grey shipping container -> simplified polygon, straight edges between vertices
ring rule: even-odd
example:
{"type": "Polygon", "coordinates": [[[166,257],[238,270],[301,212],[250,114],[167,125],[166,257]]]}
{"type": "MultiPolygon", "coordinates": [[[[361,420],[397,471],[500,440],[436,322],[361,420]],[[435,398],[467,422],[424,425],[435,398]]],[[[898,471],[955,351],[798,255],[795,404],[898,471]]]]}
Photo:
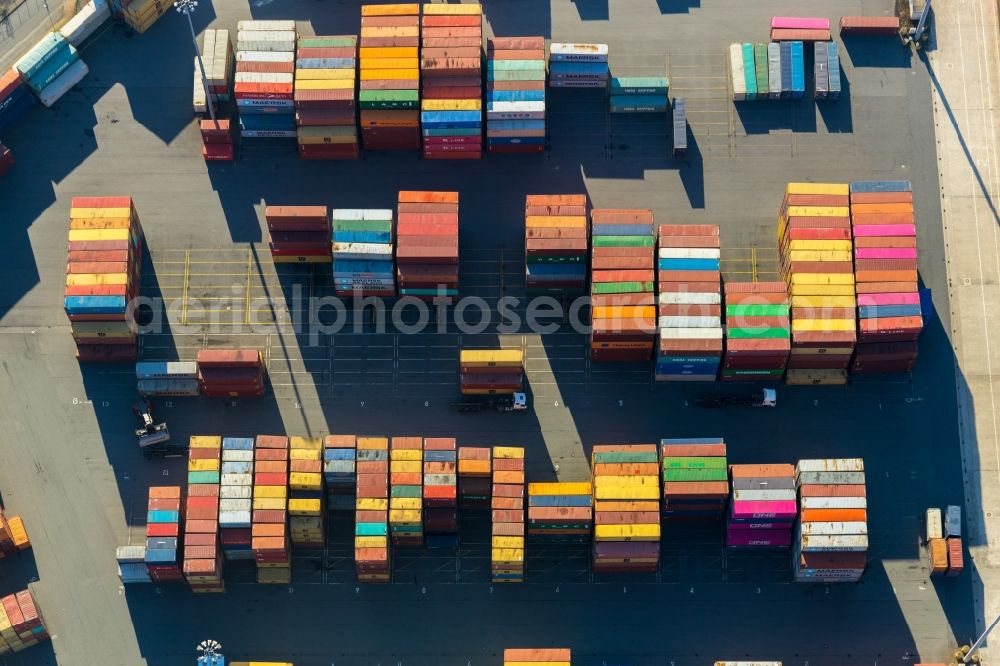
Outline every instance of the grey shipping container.
{"type": "Polygon", "coordinates": [[[750,489],[771,490],[796,489],[796,484],[794,478],[737,478],[732,480],[732,486],[733,490],[752,490],[750,489]]]}
{"type": "Polygon", "coordinates": [[[687,124],[684,98],[673,98],[673,150],[675,155],[685,154],[687,148],[687,124]]]}
{"type": "Polygon", "coordinates": [[[808,484],[865,484],[865,476],[864,472],[801,472],[798,477],[799,483],[803,485],[808,484]]]}
{"type": "Polygon", "coordinates": [[[814,42],[814,98],[818,100],[823,100],[827,99],[829,90],[828,55],[827,43],[823,42],[814,42]]]}
{"type": "Polygon", "coordinates": [[[826,44],[828,52],[828,56],[827,60],[828,64],[829,88],[828,99],[838,99],[841,91],[841,78],[839,54],[839,48],[836,42],[830,42],[826,44]]]}
{"type": "Polygon", "coordinates": [[[144,379],[137,382],[137,389],[140,394],[146,396],[175,396],[179,397],[199,395],[199,385],[197,379],[144,379]]]}
{"type": "Polygon", "coordinates": [[[961,537],[962,531],[962,523],[961,510],[959,506],[951,505],[946,507],[944,523],[945,533],[945,538],[957,537],[961,537]]]}
{"type": "Polygon", "coordinates": [[[780,60],[781,82],[781,99],[791,98],[792,94],[792,69],[791,42],[780,42],[780,60]]]}
{"type": "Polygon", "coordinates": [[[776,42],[772,42],[768,44],[768,57],[769,89],[768,98],[773,100],[780,99],[782,88],[782,77],[780,51],[780,44],[776,42]]]}

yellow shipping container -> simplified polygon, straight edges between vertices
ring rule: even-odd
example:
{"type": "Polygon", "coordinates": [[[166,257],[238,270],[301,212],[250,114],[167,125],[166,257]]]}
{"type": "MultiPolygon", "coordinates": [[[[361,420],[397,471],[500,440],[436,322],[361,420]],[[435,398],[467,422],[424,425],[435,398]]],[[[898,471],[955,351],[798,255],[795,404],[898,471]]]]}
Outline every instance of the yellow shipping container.
{"type": "Polygon", "coordinates": [[[421,103],[421,109],[424,111],[470,111],[481,110],[482,106],[480,99],[424,99],[421,103]]]}
{"type": "Polygon", "coordinates": [[[306,80],[296,81],[295,87],[300,90],[326,90],[353,89],[355,86],[355,80],[306,80]]]}
{"type": "Polygon", "coordinates": [[[399,4],[375,5],[361,5],[361,16],[419,16],[420,12],[420,5],[417,3],[403,3],[399,4]]]}
{"type": "Polygon", "coordinates": [[[850,213],[849,207],[794,206],[789,206],[786,211],[785,216],[788,217],[849,217],[850,213]]]}
{"type": "Polygon", "coordinates": [[[492,549],[519,549],[523,550],[524,545],[524,541],[523,537],[507,536],[492,536],[492,549]]]}
{"type": "Polygon", "coordinates": [[[419,37],[419,26],[393,26],[391,27],[362,27],[360,32],[361,38],[396,37],[419,37]]]}
{"type": "Polygon", "coordinates": [[[307,516],[318,516],[322,514],[322,503],[320,499],[299,499],[293,498],[288,500],[288,510],[290,515],[307,516]]]}
{"type": "Polygon", "coordinates": [[[853,273],[795,273],[790,276],[790,282],[793,286],[812,285],[830,286],[835,285],[854,285],[854,277],[853,273]]]}
{"type": "Polygon", "coordinates": [[[411,57],[404,56],[388,57],[371,57],[362,59],[360,65],[361,70],[380,69],[412,69],[421,67],[419,58],[415,55],[411,57]]]}
{"type": "Polygon", "coordinates": [[[220,470],[221,461],[214,459],[193,459],[188,461],[188,471],[216,471],[220,470]]]}
{"type": "Polygon", "coordinates": [[[390,460],[395,461],[422,461],[423,451],[419,449],[392,449],[390,452],[390,460]]]}
{"type": "Polygon", "coordinates": [[[659,482],[659,477],[654,475],[644,476],[622,476],[602,475],[595,477],[594,482],[595,488],[618,487],[633,487],[658,486],[659,482]]]}
{"type": "Polygon", "coordinates": [[[586,216],[526,216],[526,226],[529,228],[586,228],[587,225],[586,216]]]}
{"type": "Polygon", "coordinates": [[[99,230],[70,230],[68,236],[68,241],[93,241],[116,240],[130,240],[130,229],[101,229],[99,230]]]}
{"type": "Polygon", "coordinates": [[[390,509],[403,510],[419,510],[422,505],[422,498],[411,498],[395,497],[390,499],[390,504],[389,502],[390,509]]]}
{"type": "Polygon", "coordinates": [[[125,218],[131,219],[132,214],[132,210],[126,207],[110,208],[97,208],[75,207],[70,209],[70,220],[83,219],[125,218]]]}
{"type": "Polygon", "coordinates": [[[362,450],[383,450],[388,449],[388,438],[384,437],[369,437],[358,437],[356,448],[362,450]]]}
{"type": "Polygon", "coordinates": [[[468,4],[423,4],[423,15],[482,15],[482,5],[470,3],[468,4]]]}
{"type": "Polygon", "coordinates": [[[260,498],[274,498],[283,499],[287,497],[287,488],[284,486],[267,486],[255,485],[253,489],[253,494],[255,499],[260,498]]]}
{"type": "Polygon", "coordinates": [[[524,553],[523,549],[513,548],[492,548],[491,558],[493,562],[508,563],[514,562],[518,563],[522,563],[524,559],[524,553]]]}
{"type": "Polygon", "coordinates": [[[846,240],[791,240],[788,246],[790,250],[812,250],[835,251],[850,251],[852,248],[852,241],[846,240]]]}
{"type": "Polygon", "coordinates": [[[291,472],[289,478],[289,485],[294,488],[299,489],[322,489],[322,476],[320,473],[304,472],[291,472]]]}
{"type": "Polygon", "coordinates": [[[252,502],[252,508],[255,510],[286,510],[286,503],[284,498],[260,497],[255,497],[252,502]]]}
{"type": "Polygon", "coordinates": [[[422,464],[418,461],[408,461],[394,460],[390,462],[390,472],[395,473],[422,473],[422,464]]]}
{"type": "Polygon", "coordinates": [[[307,437],[293,436],[289,438],[290,448],[294,450],[297,449],[305,449],[319,451],[323,451],[323,438],[319,437],[307,437]]]}
{"type": "Polygon", "coordinates": [[[790,290],[791,297],[802,296],[853,296],[855,288],[853,284],[847,285],[818,285],[807,284],[803,285],[793,285],[790,290]]]}
{"type": "Polygon", "coordinates": [[[359,57],[363,67],[367,60],[389,58],[410,58],[419,59],[418,47],[361,47],[359,50],[359,57]]]}
{"type": "Polygon", "coordinates": [[[795,296],[791,298],[791,308],[832,308],[855,307],[856,303],[854,296],[795,296]]]}
{"type": "Polygon", "coordinates": [[[126,321],[118,321],[116,322],[71,322],[71,328],[73,335],[80,337],[130,338],[136,335],[131,323],[126,321]]]}
{"type": "Polygon", "coordinates": [[[131,220],[127,218],[101,218],[97,219],[89,218],[83,219],[75,219],[70,222],[70,230],[95,230],[118,229],[127,229],[131,228],[132,224],[131,220]]]}
{"type": "Polygon", "coordinates": [[[387,548],[387,537],[377,536],[359,536],[355,538],[355,548],[359,549],[362,548],[387,548]]]}
{"type": "Polygon", "coordinates": [[[389,514],[389,522],[395,524],[420,524],[422,521],[422,514],[420,510],[398,509],[390,509],[389,514]]]}
{"type": "Polygon", "coordinates": [[[660,541],[660,524],[609,525],[595,525],[595,541],[660,541]]]}
{"type": "Polygon", "coordinates": [[[290,451],[290,460],[321,460],[322,456],[322,452],[318,451],[303,449],[298,449],[292,448],[290,451]]]}
{"type": "Polygon", "coordinates": [[[219,436],[191,436],[189,439],[189,448],[221,448],[222,438],[219,436]]]}
{"type": "Polygon", "coordinates": [[[529,496],[534,495],[588,495],[592,494],[592,485],[588,482],[562,482],[558,483],[528,483],[528,492],[529,496]]]}
{"type": "Polygon", "coordinates": [[[460,350],[460,364],[471,367],[520,367],[523,363],[523,352],[520,350],[509,349],[507,350],[460,350]]]}
{"type": "Polygon", "coordinates": [[[378,498],[356,498],[356,510],[364,510],[383,511],[388,509],[388,499],[378,498]]]}
{"type": "Polygon", "coordinates": [[[848,262],[852,261],[852,255],[850,251],[827,251],[805,250],[792,250],[786,255],[790,261],[827,262],[848,262]]]}
{"type": "Polygon", "coordinates": [[[128,284],[128,273],[87,274],[77,273],[75,274],[68,274],[66,277],[66,286],[72,286],[118,285],[128,284]]]}
{"type": "Polygon", "coordinates": [[[380,69],[376,70],[362,70],[360,77],[362,81],[379,80],[387,79],[394,80],[417,80],[419,77],[419,69],[380,69]]]}
{"type": "Polygon", "coordinates": [[[295,78],[296,84],[305,80],[355,80],[355,69],[322,69],[309,68],[305,69],[295,69],[295,78]]]}
{"type": "Polygon", "coordinates": [[[493,459],[524,459],[524,448],[520,447],[496,446],[493,449],[493,459]]]}
{"type": "Polygon", "coordinates": [[[851,331],[855,330],[856,322],[852,319],[796,319],[792,321],[792,330],[798,332],[821,331],[851,331]]]}
{"type": "Polygon", "coordinates": [[[653,500],[659,498],[660,494],[658,484],[642,487],[616,487],[612,486],[595,488],[595,499],[606,500],[653,500]]]}
{"type": "Polygon", "coordinates": [[[785,194],[821,195],[850,195],[849,184],[831,183],[788,183],[785,194]]]}

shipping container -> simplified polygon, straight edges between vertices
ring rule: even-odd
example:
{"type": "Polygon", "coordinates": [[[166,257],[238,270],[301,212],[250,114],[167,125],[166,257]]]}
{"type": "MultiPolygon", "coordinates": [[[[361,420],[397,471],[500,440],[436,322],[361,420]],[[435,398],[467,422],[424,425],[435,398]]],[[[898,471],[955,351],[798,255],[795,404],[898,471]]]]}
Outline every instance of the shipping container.
{"type": "Polygon", "coordinates": [[[236,48],[236,71],[234,77],[233,93],[239,113],[239,121],[241,136],[246,139],[267,138],[286,138],[293,139],[297,136],[294,99],[296,95],[295,77],[293,72],[285,68],[255,67],[258,63],[294,63],[297,38],[297,33],[294,21],[245,21],[238,24],[236,48]],[[258,71],[263,70],[279,69],[283,71],[258,71]]]}
{"type": "Polygon", "coordinates": [[[792,533],[798,513],[796,502],[796,492],[791,483],[795,479],[794,468],[790,465],[729,465],[729,471],[732,487],[730,507],[727,515],[726,544],[728,548],[752,549],[761,548],[785,548],[792,545],[792,533]]]}
{"type": "MultiPolygon", "coordinates": [[[[356,128],[358,103],[355,98],[355,83],[357,79],[357,36],[353,35],[299,37],[295,74],[294,106],[300,159],[314,160],[353,159],[359,157],[359,142],[356,128]]],[[[362,103],[361,108],[391,108],[379,106],[366,107],[362,103]]]]}
{"type": "Polygon", "coordinates": [[[659,566],[660,516],[660,501],[661,495],[658,447],[653,444],[633,445],[595,445],[590,456],[593,474],[595,509],[594,520],[593,569],[594,573],[631,572],[656,572],[659,566]],[[629,469],[633,465],[643,465],[637,469],[629,469]]]}
{"type": "Polygon", "coordinates": [[[800,520],[793,552],[793,573],[797,582],[826,583],[857,582],[865,571],[868,538],[864,464],[861,458],[800,460],[796,466],[796,486],[799,494],[800,520]]]}
{"type": "Polygon", "coordinates": [[[549,48],[549,86],[564,88],[607,88],[609,83],[608,54],[609,50],[607,44],[560,43],[552,42],[549,48]]]}
{"type": "Polygon", "coordinates": [[[411,296],[428,302],[436,298],[452,299],[458,296],[458,220],[459,208],[457,192],[434,192],[400,191],[398,209],[400,218],[397,225],[396,276],[400,296],[411,296]],[[435,209],[433,213],[426,213],[424,208],[431,204],[435,209]],[[429,225],[441,225],[440,229],[428,229],[429,225]]]}
{"type": "Polygon", "coordinates": [[[524,449],[519,447],[497,446],[492,448],[491,531],[491,582],[496,583],[515,583],[524,582],[525,572],[525,482],[524,449]]]}
{"type": "MultiPolygon", "coordinates": [[[[421,100],[421,132],[423,139],[423,155],[425,159],[479,159],[482,155],[482,6],[477,4],[464,5],[456,10],[454,6],[440,4],[436,5],[424,5],[421,21],[422,49],[420,60],[421,100]]],[[[487,99],[488,117],[493,118],[493,105],[515,104],[519,102],[487,99]]],[[[487,68],[492,71],[494,63],[490,63],[487,68]]],[[[502,113],[498,119],[506,120],[502,113]]]]}

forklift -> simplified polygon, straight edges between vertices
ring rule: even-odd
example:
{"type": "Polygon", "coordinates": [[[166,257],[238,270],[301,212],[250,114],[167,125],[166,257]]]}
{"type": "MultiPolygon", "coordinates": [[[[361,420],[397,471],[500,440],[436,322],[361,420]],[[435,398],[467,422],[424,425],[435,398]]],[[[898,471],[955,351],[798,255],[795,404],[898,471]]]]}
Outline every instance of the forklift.
{"type": "Polygon", "coordinates": [[[141,426],[134,431],[140,449],[146,459],[170,457],[178,457],[184,455],[185,447],[177,444],[172,444],[168,427],[165,422],[156,423],[154,417],[154,410],[152,402],[148,399],[144,399],[142,403],[137,403],[132,407],[133,412],[139,420],[141,426]]]}

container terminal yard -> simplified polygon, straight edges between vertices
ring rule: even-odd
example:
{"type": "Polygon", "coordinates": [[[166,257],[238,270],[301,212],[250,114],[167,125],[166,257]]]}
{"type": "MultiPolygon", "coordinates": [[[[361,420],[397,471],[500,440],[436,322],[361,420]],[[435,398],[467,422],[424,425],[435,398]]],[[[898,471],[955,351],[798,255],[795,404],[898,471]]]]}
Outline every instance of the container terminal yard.
{"type": "MultiPolygon", "coordinates": [[[[904,45],[898,35],[840,32],[841,17],[895,17],[889,1],[732,4],[714,0],[486,0],[481,9],[363,10],[360,2],[214,1],[189,14],[213,94],[227,94],[235,62],[253,62],[218,112],[234,129],[203,134],[192,101],[194,45],[186,18],[163,3],[112,3],[84,41],[45,36],[56,25],[18,24],[0,60],[17,66],[0,119],[18,104],[34,107],[0,130],[14,163],[0,177],[4,267],[0,290],[0,498],[0,664],[196,664],[200,641],[218,641],[228,663],[625,666],[746,662],[814,665],[865,662],[952,663],[1000,614],[992,528],[999,513],[995,371],[998,288],[996,91],[999,85],[997,6],[985,0],[935,7],[926,42],[904,45]],[[451,307],[420,326],[418,308],[354,311],[344,289],[424,297],[428,280],[444,285],[451,307]],[[135,345],[105,345],[115,313],[73,298],[118,294],[144,297],[135,345]],[[192,396],[138,395],[160,378],[138,376],[136,363],[187,362],[192,396]],[[741,366],[736,352],[780,348],[759,338],[740,346],[740,330],[791,330],[791,364],[781,353],[741,366]],[[575,313],[545,318],[545,309],[591,293],[594,334],[574,326],[575,313]],[[424,50],[483,48],[479,64],[464,51],[435,61],[392,53],[422,31],[424,50]],[[300,128],[268,74],[294,61],[300,128]],[[625,305],[654,323],[648,333],[598,329],[625,305]],[[341,83],[359,79],[360,131],[336,104],[341,83]],[[834,331],[842,364],[812,353],[815,331],[834,331]],[[883,339],[869,313],[884,304],[902,332],[883,339]],[[60,74],[31,48],[40,38],[68,64],[60,74]],[[711,381],[739,367],[776,381],[711,381]],[[792,559],[799,552],[828,574],[815,583],[792,559]],[[285,25],[239,21],[294,21],[292,38],[263,34],[285,25]],[[422,132],[408,122],[419,80],[422,132]],[[452,103],[492,95],[487,112],[452,103]],[[88,356],[115,352],[129,362],[88,362],[88,356]],[[915,256],[919,281],[897,277],[915,256]],[[506,303],[521,323],[511,327],[498,314],[506,303]],[[555,293],[542,309],[529,299],[555,293]]],[[[974,656],[989,663],[988,641],[974,656]]]]}

